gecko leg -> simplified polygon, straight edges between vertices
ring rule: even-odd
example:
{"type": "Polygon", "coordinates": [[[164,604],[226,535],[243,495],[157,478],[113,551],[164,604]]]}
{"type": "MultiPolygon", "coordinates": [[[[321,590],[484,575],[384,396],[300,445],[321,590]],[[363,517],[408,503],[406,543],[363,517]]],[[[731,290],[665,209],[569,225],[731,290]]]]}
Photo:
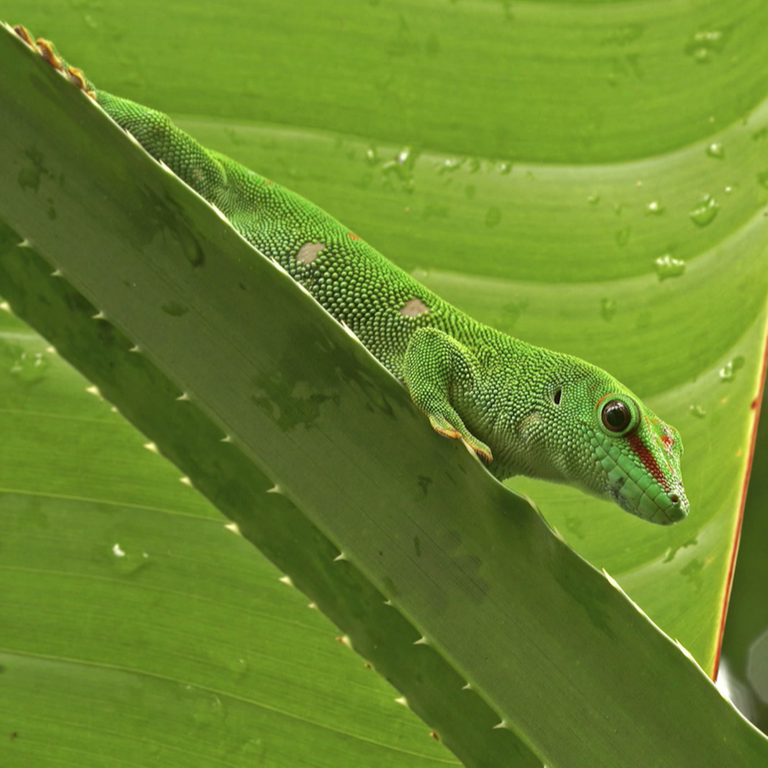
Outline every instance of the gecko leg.
{"type": "Polygon", "coordinates": [[[471,387],[475,378],[475,365],[472,353],[456,340],[437,328],[423,327],[415,331],[409,342],[404,358],[404,378],[413,401],[428,417],[432,428],[443,436],[461,440],[465,446],[487,463],[492,461],[491,449],[471,433],[449,399],[456,385],[471,387]]]}

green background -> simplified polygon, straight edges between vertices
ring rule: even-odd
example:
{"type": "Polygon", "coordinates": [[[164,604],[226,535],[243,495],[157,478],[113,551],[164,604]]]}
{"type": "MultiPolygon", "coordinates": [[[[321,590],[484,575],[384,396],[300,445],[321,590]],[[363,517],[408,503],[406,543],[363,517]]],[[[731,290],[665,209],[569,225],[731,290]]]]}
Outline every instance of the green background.
{"type": "MultiPolygon", "coordinates": [[[[693,511],[688,521],[670,530],[657,529],[571,490],[528,481],[509,482],[529,494],[571,545],[596,565],[607,569],[658,624],[684,643],[708,672],[713,670],[747,458],[765,334],[766,242],[764,215],[768,158],[766,9],[760,2],[570,3],[433,2],[298,4],[233,4],[212,14],[191,4],[172,15],[156,5],[6,8],[5,16],[52,40],[101,87],[166,111],[203,143],[226,153],[317,202],[437,292],[478,318],[528,340],[588,358],[619,376],[682,432],[686,447],[684,471],[693,511]]],[[[104,438],[86,438],[79,426],[63,440],[61,475],[101,503],[122,486],[100,469],[83,477],[83,458],[73,461],[72,441],[89,451],[104,438]]],[[[756,606],[726,648],[738,674],[747,666],[745,646],[767,626],[760,577],[751,576],[739,599],[756,606]]],[[[42,466],[57,466],[47,453],[60,423],[33,441],[33,427],[13,425],[5,412],[3,429],[30,442],[8,447],[6,490],[19,491],[17,456],[37,455],[42,466]]],[[[25,376],[56,369],[40,349],[20,352],[13,325],[6,338],[9,379],[4,393],[27,389],[25,376]]],[[[750,545],[767,539],[758,496],[746,519],[750,545]]],[[[135,459],[114,460],[134,494],[135,459]]],[[[35,638],[61,635],[60,621],[48,627],[23,627],[35,638]]],[[[18,606],[52,590],[36,585],[18,597],[18,606]]],[[[42,486],[34,497],[78,496],[42,486]]],[[[114,564],[111,546],[103,542],[92,550],[114,564]]],[[[81,620],[73,637],[99,639],[81,620]]],[[[35,555],[50,563],[61,543],[35,555]]],[[[138,545],[129,570],[144,568],[138,545]]],[[[753,567],[745,544],[740,569],[753,567]]],[[[56,618],[50,607],[39,606],[39,614],[56,618]]],[[[22,529],[19,542],[36,542],[22,529]]]]}

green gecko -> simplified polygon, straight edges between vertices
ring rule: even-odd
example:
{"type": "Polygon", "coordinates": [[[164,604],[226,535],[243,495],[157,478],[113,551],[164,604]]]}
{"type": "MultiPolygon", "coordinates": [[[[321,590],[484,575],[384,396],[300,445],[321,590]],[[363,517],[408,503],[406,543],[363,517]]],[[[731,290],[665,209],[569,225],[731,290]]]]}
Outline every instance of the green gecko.
{"type": "Polygon", "coordinates": [[[66,64],[48,40],[36,40],[21,25],[13,28],[24,41],[91,98],[152,155],[221,212],[246,240],[284,269],[338,321],[344,324],[402,384],[439,434],[461,440],[501,480],[518,474],[571,484],[591,494],[611,499],[627,511],[655,523],[669,525],[685,518],[689,508],[679,469],[683,446],[678,431],[664,423],[631,392],[608,373],[580,359],[526,343],[473,320],[437,296],[311,202],[214,151],[209,151],[172,124],[167,115],[96,89],[80,70],[66,64]]]}

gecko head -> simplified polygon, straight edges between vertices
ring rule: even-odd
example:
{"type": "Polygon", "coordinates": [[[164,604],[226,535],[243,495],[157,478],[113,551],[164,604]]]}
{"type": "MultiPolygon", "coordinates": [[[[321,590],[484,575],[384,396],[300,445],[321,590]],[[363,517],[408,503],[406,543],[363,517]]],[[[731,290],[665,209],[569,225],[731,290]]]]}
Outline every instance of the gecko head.
{"type": "Polygon", "coordinates": [[[508,465],[496,471],[505,475],[520,473],[575,485],[588,493],[612,500],[626,511],[656,524],[671,525],[687,517],[689,506],[682,481],[680,464],[683,448],[679,433],[660,419],[629,390],[604,371],[575,358],[550,353],[546,362],[538,361],[537,371],[545,370],[533,406],[515,420],[514,434],[507,450],[494,448],[494,455],[508,465]]]}
{"type": "MultiPolygon", "coordinates": [[[[583,434],[576,462],[567,462],[571,481],[591,493],[612,499],[623,509],[648,521],[663,525],[673,524],[688,516],[689,506],[683,485],[680,467],[683,445],[677,430],[663,422],[633,394],[612,377],[598,369],[594,369],[571,389],[579,392],[568,420],[573,429],[583,434]]],[[[561,393],[561,405],[566,398],[561,393]]]]}

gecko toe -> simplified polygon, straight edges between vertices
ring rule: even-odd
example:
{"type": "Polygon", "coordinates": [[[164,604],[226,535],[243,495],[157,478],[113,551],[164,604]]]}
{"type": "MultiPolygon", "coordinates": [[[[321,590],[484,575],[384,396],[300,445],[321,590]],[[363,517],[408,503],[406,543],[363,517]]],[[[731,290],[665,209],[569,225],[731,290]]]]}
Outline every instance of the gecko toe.
{"type": "Polygon", "coordinates": [[[486,464],[490,464],[492,462],[493,458],[492,454],[489,448],[483,444],[478,442],[470,442],[462,437],[462,442],[468,450],[479,458],[486,464]]]}

